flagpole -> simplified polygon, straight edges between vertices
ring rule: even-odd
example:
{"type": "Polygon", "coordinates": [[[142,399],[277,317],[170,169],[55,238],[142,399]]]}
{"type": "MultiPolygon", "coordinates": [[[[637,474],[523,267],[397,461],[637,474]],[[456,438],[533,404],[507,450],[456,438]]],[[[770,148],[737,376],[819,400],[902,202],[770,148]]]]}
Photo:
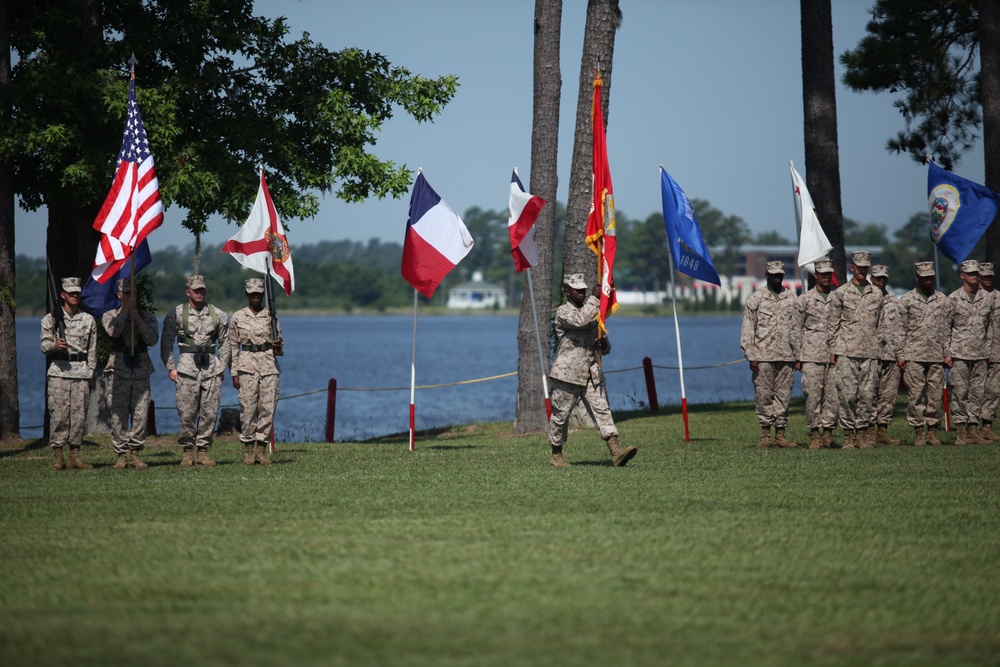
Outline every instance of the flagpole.
{"type": "MultiPolygon", "coordinates": [[[[799,247],[801,250],[802,240],[802,234],[800,217],[798,211],[798,206],[793,195],[793,212],[795,213],[796,229],[796,237],[799,242],[799,247]]],[[[805,268],[800,262],[800,258],[797,251],[796,256],[796,262],[799,271],[801,284],[801,293],[804,294],[807,288],[807,278],[805,268]]],[[[794,164],[791,159],[789,162],[791,170],[794,170],[794,164]]],[[[794,178],[793,180],[793,187],[795,187],[794,178]]]]}
{"type": "Polygon", "coordinates": [[[678,355],[678,362],[680,382],[682,416],[685,434],[685,442],[690,442],[688,415],[685,386],[684,381],[681,339],[679,331],[679,325],[677,313],[676,290],[676,286],[674,280],[674,269],[672,261],[672,253],[668,251],[668,258],[670,273],[671,294],[673,315],[678,355]]]}
{"type": "Polygon", "coordinates": [[[547,385],[546,370],[540,336],[540,331],[531,277],[531,268],[526,269],[527,275],[527,280],[535,328],[536,342],[538,350],[546,411],[548,420],[551,420],[551,403],[547,385]]]}
{"type": "Polygon", "coordinates": [[[418,294],[416,289],[414,289],[413,324],[412,352],[411,369],[410,403],[409,416],[409,451],[415,451],[415,370],[416,348],[417,318],[418,294]]]}

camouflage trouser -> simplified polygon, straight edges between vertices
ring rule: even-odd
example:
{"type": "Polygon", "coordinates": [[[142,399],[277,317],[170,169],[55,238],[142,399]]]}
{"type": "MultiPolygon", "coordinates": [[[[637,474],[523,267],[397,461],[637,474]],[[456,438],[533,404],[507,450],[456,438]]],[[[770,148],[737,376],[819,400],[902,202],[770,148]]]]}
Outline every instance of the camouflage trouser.
{"type": "Polygon", "coordinates": [[[221,374],[200,379],[179,374],[175,389],[175,398],[179,415],[180,429],[178,444],[182,447],[191,447],[206,448],[212,445],[221,397],[221,374]]]}
{"type": "Polygon", "coordinates": [[[788,411],[794,379],[794,362],[776,361],[772,362],[758,361],[758,370],[752,373],[752,379],[755,390],[756,400],[756,413],[760,427],[767,427],[786,428],[788,411]]]}
{"type": "Polygon", "coordinates": [[[846,431],[867,428],[872,413],[875,389],[877,360],[873,359],[843,356],[839,356],[836,365],[836,382],[838,395],[839,417],[841,425],[846,431]]]}
{"type": "Polygon", "coordinates": [[[888,426],[891,422],[899,390],[901,370],[895,361],[887,360],[878,360],[877,365],[877,374],[876,389],[871,422],[877,425],[888,426]]]}
{"type": "Polygon", "coordinates": [[[972,424],[978,425],[982,404],[986,379],[987,365],[987,359],[973,360],[953,359],[953,364],[949,373],[949,383],[952,388],[950,395],[950,406],[953,423],[957,425],[972,424]]]}
{"type": "Polygon", "coordinates": [[[48,406],[50,417],[50,446],[54,448],[67,446],[78,447],[82,444],[86,423],[86,408],[89,397],[89,383],[88,379],[63,378],[49,376],[47,394],[48,406]]]}
{"type": "Polygon", "coordinates": [[[241,373],[237,375],[240,383],[239,400],[241,408],[241,429],[240,440],[244,443],[269,443],[279,389],[279,374],[262,376],[256,373],[241,373]]]}
{"type": "Polygon", "coordinates": [[[586,386],[571,384],[550,377],[552,388],[550,397],[552,410],[552,416],[549,422],[549,439],[552,446],[561,447],[566,441],[569,418],[578,401],[582,400],[590,415],[594,421],[601,436],[605,440],[612,436],[618,436],[619,432],[615,426],[605,393],[605,385],[595,386],[591,379],[586,386]]]}
{"type": "MultiPolygon", "coordinates": [[[[997,408],[1000,403],[1000,363],[989,363],[987,371],[983,402],[983,408],[980,415],[981,419],[985,422],[993,422],[996,417],[997,408]]],[[[996,331],[993,335],[998,335],[996,331]]]]}
{"type": "Polygon", "coordinates": [[[805,413],[807,426],[811,429],[822,427],[827,430],[835,429],[837,422],[837,395],[835,379],[835,367],[828,363],[802,362],[801,377],[802,390],[805,397],[805,413]]]}
{"type": "Polygon", "coordinates": [[[925,425],[931,427],[935,426],[942,420],[943,408],[944,364],[940,363],[906,361],[903,377],[907,387],[908,398],[907,415],[907,423],[914,427],[920,427],[925,425]]]}
{"type": "Polygon", "coordinates": [[[143,449],[147,425],[147,420],[150,401],[150,376],[138,377],[111,372],[108,376],[108,403],[111,413],[112,444],[115,454],[124,454],[131,450],[139,451],[143,449]],[[131,428],[128,424],[131,416],[131,428]]]}

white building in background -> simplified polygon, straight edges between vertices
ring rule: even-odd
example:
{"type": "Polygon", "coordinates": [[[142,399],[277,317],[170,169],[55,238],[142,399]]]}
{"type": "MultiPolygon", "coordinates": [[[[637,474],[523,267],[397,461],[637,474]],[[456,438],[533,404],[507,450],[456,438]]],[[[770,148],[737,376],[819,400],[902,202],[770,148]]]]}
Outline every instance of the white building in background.
{"type": "Polygon", "coordinates": [[[502,286],[484,281],[482,271],[474,271],[470,282],[466,282],[449,289],[446,307],[450,309],[464,309],[468,310],[485,309],[504,309],[507,305],[507,294],[502,286]]]}

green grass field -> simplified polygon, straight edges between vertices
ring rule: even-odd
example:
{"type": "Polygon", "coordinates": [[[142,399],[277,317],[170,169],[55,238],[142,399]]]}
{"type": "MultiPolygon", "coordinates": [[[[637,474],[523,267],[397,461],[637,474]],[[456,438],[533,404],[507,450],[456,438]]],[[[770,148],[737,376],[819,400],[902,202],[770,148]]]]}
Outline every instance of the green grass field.
{"type": "MultiPolygon", "coordinates": [[[[574,432],[565,450],[572,469],[551,469],[543,436],[513,437],[507,424],[471,426],[422,435],[411,453],[403,437],[356,444],[280,444],[273,466],[246,467],[237,441],[221,439],[212,452],[220,467],[180,469],[178,448],[162,437],[146,450],[147,471],[117,471],[107,440],[89,440],[83,456],[96,470],[51,472],[45,443],[29,440],[0,447],[0,665],[632,665],[1000,665],[1000,446],[886,447],[869,450],[758,450],[752,405],[692,407],[689,444],[678,412],[618,414],[623,443],[637,445],[640,454],[624,469],[614,469],[596,432],[574,432]]],[[[807,437],[798,403],[788,433],[802,443],[807,437]]],[[[890,433],[913,440],[899,417],[890,433]]]]}

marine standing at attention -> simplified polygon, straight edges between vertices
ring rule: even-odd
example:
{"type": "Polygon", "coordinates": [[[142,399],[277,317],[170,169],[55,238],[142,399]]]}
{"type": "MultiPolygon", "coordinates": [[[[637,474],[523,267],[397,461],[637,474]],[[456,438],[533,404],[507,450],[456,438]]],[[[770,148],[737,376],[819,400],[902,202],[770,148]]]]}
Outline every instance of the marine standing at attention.
{"type": "Polygon", "coordinates": [[[171,379],[175,384],[175,397],[180,423],[179,444],[183,452],[181,467],[188,467],[193,465],[212,466],[217,465],[207,454],[212,444],[221,397],[221,382],[230,358],[230,346],[228,342],[228,314],[207,303],[207,287],[202,275],[194,275],[187,279],[185,292],[188,300],[168,312],[164,319],[160,345],[160,355],[171,379]],[[179,354],[175,362],[174,351],[175,340],[178,346],[179,354]],[[197,447],[197,455],[192,454],[197,447]]]}
{"type": "Polygon", "coordinates": [[[279,324],[275,321],[278,337],[272,341],[271,315],[263,306],[265,287],[263,278],[246,279],[245,288],[248,306],[233,314],[229,327],[230,369],[233,385],[239,392],[241,428],[240,438],[245,450],[244,465],[272,464],[265,454],[271,435],[276,404],[279,391],[279,367],[275,356],[282,352],[282,341],[279,324]]]}
{"type": "Polygon", "coordinates": [[[989,354],[992,343],[989,325],[993,309],[993,295],[979,289],[979,268],[977,260],[966,260],[960,265],[961,286],[948,296],[954,306],[950,327],[948,355],[953,361],[949,375],[952,419],[957,431],[954,445],[983,444],[989,441],[981,439],[978,434],[979,419],[985,387],[989,354]]]}
{"type": "Polygon", "coordinates": [[[833,444],[832,435],[837,423],[837,393],[834,374],[834,367],[830,362],[830,353],[828,336],[830,305],[834,269],[832,260],[822,259],[815,262],[815,286],[797,298],[796,302],[799,320],[800,343],[796,370],[801,371],[801,385],[805,400],[805,415],[810,434],[809,449],[830,448],[833,444]]]}
{"type": "Polygon", "coordinates": [[[893,415],[899,391],[901,369],[898,363],[901,344],[900,335],[900,311],[899,300],[888,292],[889,268],[885,265],[876,265],[871,268],[871,281],[883,295],[882,313],[877,334],[881,352],[876,368],[875,395],[871,423],[876,427],[875,443],[886,445],[899,445],[900,441],[889,436],[888,431],[893,415]]]}

